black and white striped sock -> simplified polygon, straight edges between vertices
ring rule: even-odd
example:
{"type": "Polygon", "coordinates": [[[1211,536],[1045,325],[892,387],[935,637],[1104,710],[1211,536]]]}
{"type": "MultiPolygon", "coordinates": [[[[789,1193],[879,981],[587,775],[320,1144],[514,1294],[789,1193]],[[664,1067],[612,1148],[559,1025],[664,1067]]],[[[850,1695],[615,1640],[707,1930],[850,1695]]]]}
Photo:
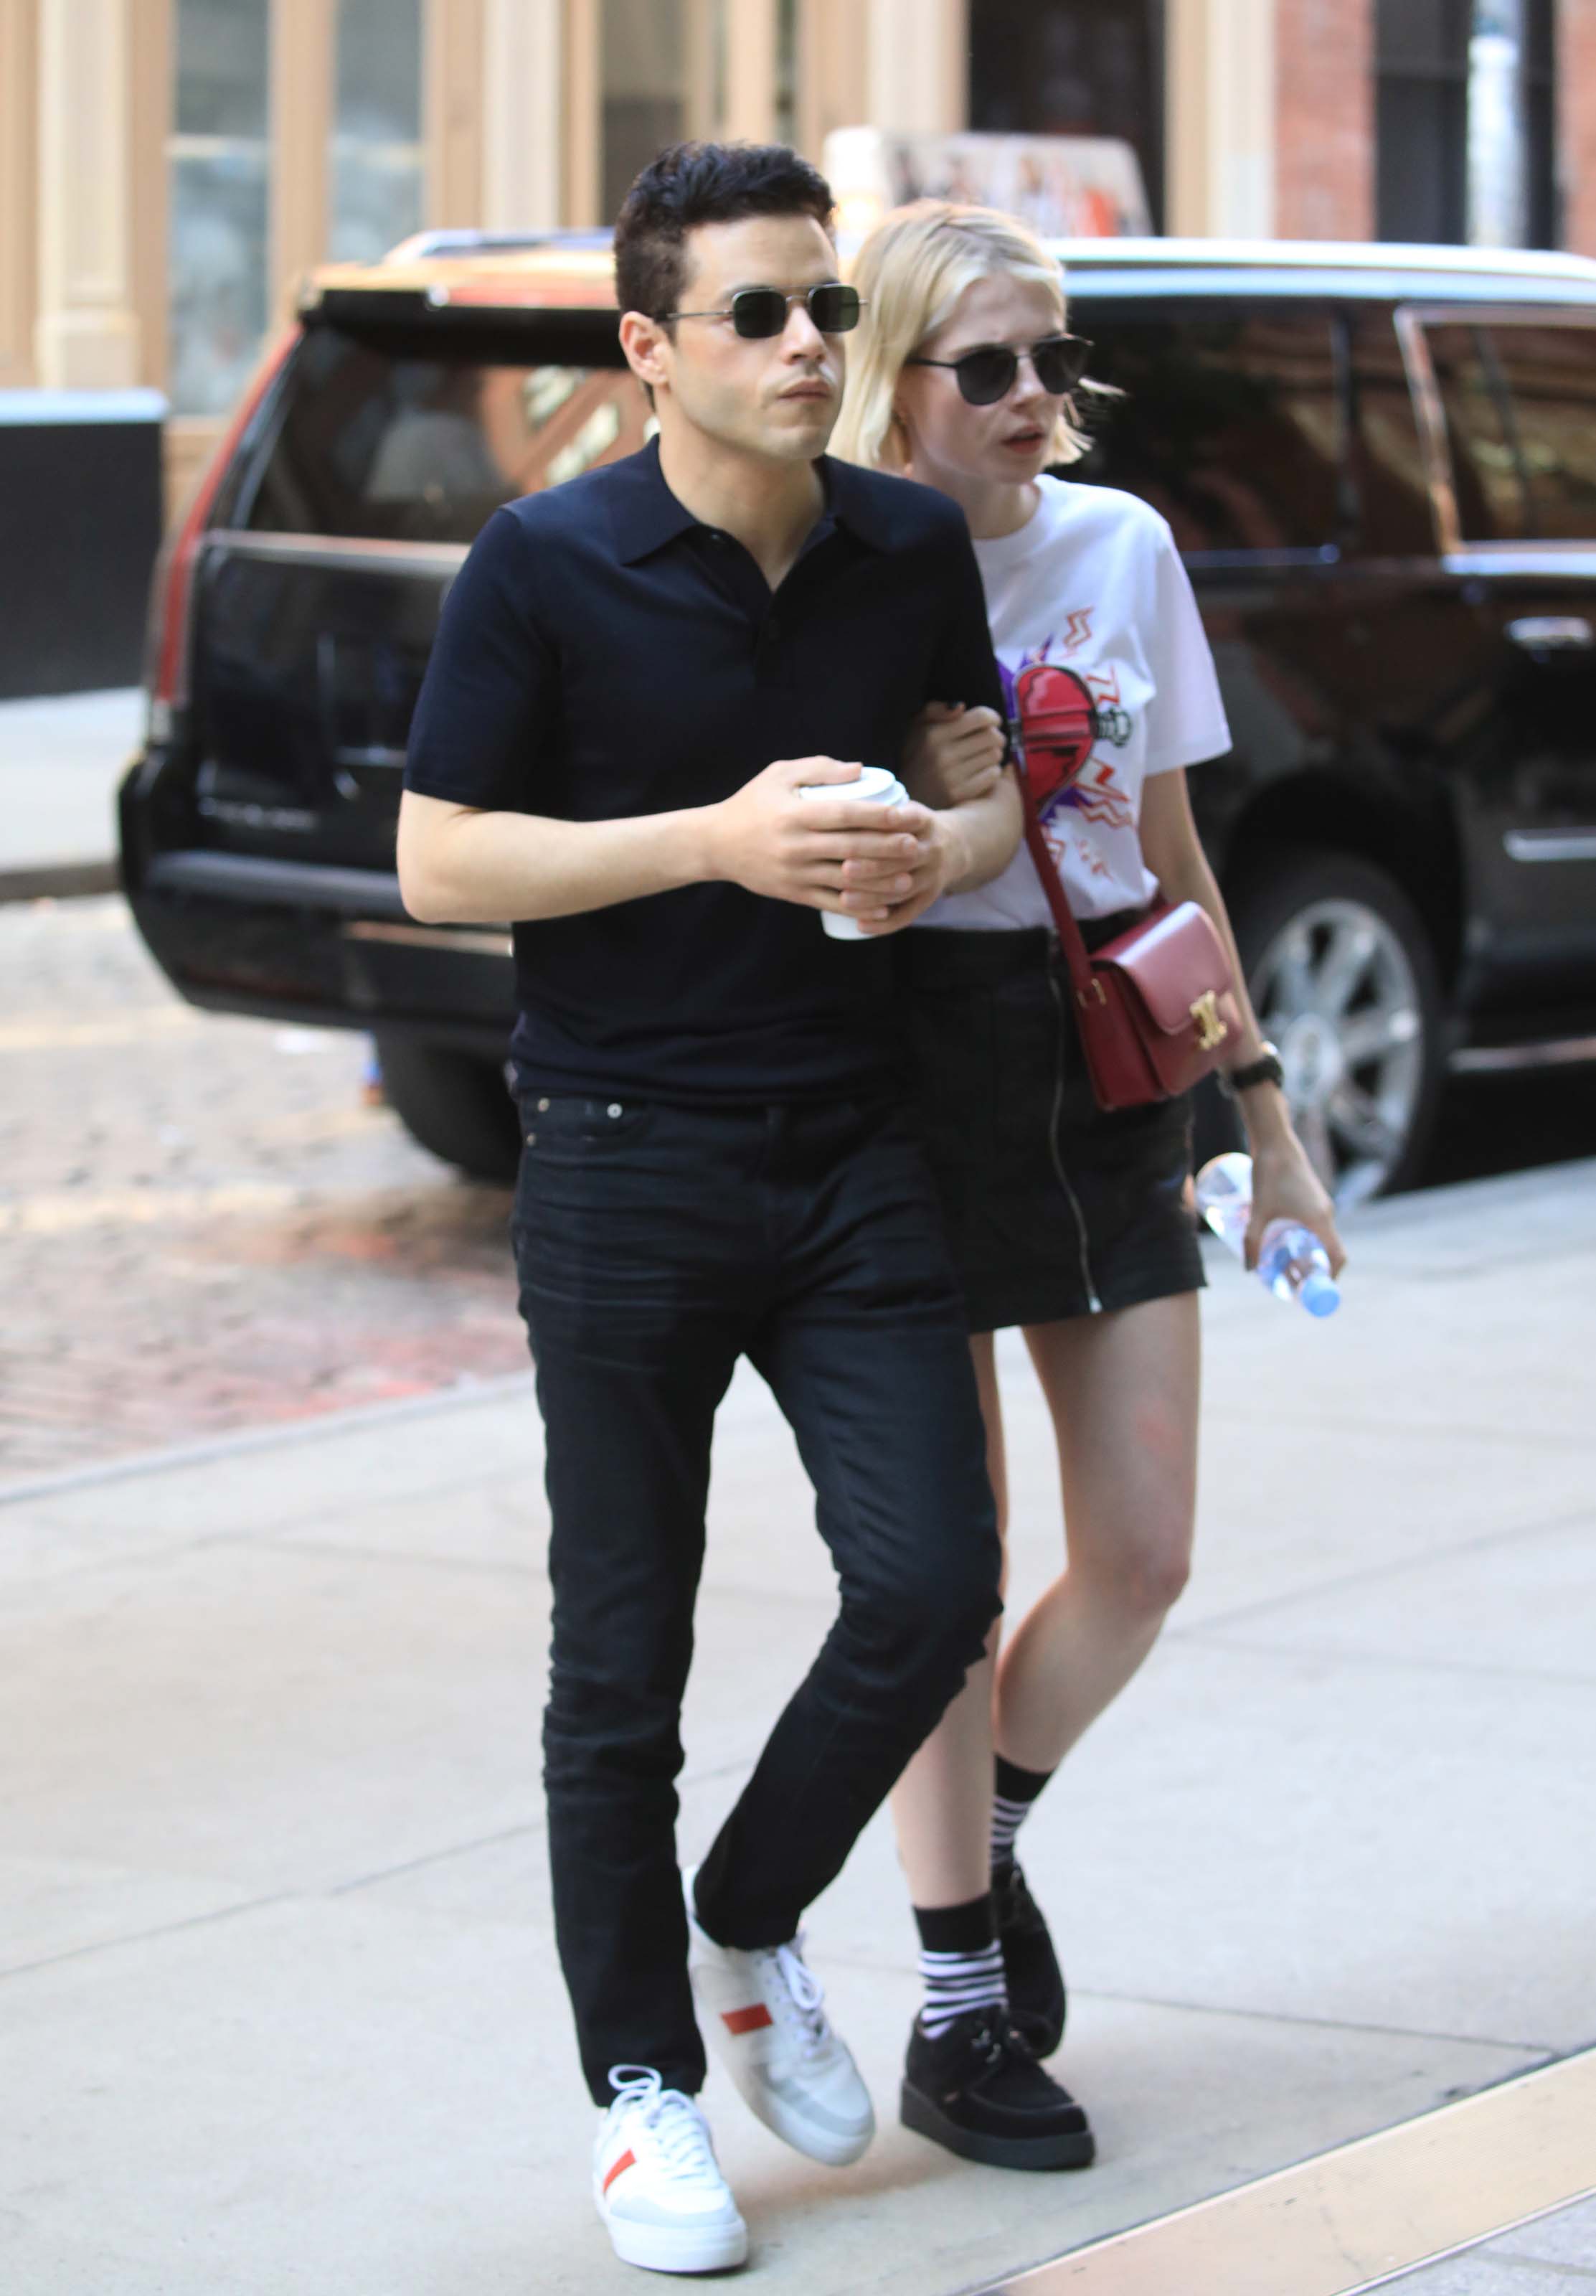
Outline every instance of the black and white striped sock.
{"type": "Polygon", "coordinates": [[[1005,2003],[1006,1992],[1001,1952],[996,1940],[992,1898],[989,1892],[964,1905],[949,1908],[913,1909],[921,1941],[919,1970],[923,1989],[920,2022],[928,2038],[937,2038],[969,2010],[1005,2003]]]}
{"type": "Polygon", "coordinates": [[[1000,1755],[996,1755],[990,1851],[993,1871],[999,1872],[1013,1863],[1016,1835],[1052,1773],[1027,1771],[1000,1755]]]}

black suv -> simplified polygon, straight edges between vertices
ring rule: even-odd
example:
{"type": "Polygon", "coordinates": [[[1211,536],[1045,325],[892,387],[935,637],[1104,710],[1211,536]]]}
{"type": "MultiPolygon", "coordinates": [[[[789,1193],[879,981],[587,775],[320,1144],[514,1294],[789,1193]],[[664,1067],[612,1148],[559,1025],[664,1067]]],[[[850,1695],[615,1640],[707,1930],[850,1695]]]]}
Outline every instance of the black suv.
{"type": "MultiPolygon", "coordinates": [[[[1235,749],[1191,777],[1201,830],[1231,903],[1256,1003],[1283,1057],[1298,1128],[1346,1198],[1401,1183],[1417,1170],[1445,1070],[1525,1064],[1596,1048],[1596,262],[1444,249],[1156,241],[1063,243],[1074,327],[1094,340],[1092,372],[1123,395],[1093,400],[1094,455],[1068,474],[1141,493],[1168,517],[1194,581],[1217,661],[1235,749]]],[[[124,882],[141,931],[180,991],[200,1005],[372,1031],[393,1106],[421,1142],[474,1174],[506,1176],[518,1143],[501,1071],[513,997],[506,933],[420,926],[405,916],[391,862],[405,734],[444,590],[495,505],[639,447],[648,411],[619,355],[608,242],[591,234],[515,242],[455,232],[413,242],[384,265],[319,275],[287,340],[271,356],[158,571],[152,615],[149,743],[121,791],[124,882]]]]}

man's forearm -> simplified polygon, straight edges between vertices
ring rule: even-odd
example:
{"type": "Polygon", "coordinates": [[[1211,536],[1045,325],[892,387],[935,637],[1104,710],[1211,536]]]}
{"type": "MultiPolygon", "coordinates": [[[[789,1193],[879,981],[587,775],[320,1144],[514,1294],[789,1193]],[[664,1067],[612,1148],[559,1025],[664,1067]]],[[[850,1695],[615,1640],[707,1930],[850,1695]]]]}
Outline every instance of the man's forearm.
{"type": "Polygon", "coordinates": [[[401,811],[397,852],[401,893],[409,914],[422,922],[513,922],[580,914],[690,884],[708,874],[703,808],[586,824],[513,813],[458,809],[407,793],[401,811]]]}
{"type": "Polygon", "coordinates": [[[958,839],[958,872],[945,890],[954,893],[972,890],[999,875],[1013,857],[1023,832],[1023,812],[1013,769],[1005,769],[995,787],[982,797],[963,802],[944,816],[958,839]]]}

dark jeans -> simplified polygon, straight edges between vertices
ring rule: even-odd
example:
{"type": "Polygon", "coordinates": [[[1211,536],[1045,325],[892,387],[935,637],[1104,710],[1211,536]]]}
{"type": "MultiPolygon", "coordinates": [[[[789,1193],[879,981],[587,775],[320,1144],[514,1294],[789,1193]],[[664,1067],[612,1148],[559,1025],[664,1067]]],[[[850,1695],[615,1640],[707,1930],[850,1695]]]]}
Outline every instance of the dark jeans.
{"type": "Polygon", "coordinates": [[[698,1907],[712,1936],[744,1949],[786,1941],[961,1685],[1000,1608],[998,1543],[963,1318],[921,1149],[897,1113],[852,1103],[715,1110],[528,1096],[512,1230],[546,1435],[554,1626],[544,1751],[557,1938],[591,2092],[607,2103],[610,2065],[640,2062],[691,2094],[705,2073],[689,1984],[675,1840],[680,1708],[692,1654],[714,1416],[741,1353],[750,1357],[793,1428],[840,1585],[840,1611],[809,1673],[790,1701],[700,1874],[698,1907]]]}

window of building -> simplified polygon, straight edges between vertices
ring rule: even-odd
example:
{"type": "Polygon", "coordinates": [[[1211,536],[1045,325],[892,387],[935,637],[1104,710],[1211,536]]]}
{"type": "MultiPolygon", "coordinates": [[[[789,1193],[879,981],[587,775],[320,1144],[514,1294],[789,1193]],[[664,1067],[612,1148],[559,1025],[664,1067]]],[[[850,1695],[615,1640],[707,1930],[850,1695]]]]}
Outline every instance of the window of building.
{"type": "Polygon", "coordinates": [[[268,0],[177,0],[175,27],[176,70],[172,132],[168,140],[169,304],[168,394],[175,412],[187,416],[223,414],[232,406],[255,363],[266,323],[268,177],[268,0]]]}
{"type": "Polygon", "coordinates": [[[1119,137],[1133,145],[1140,163],[1156,230],[1163,227],[1165,6],[1162,0],[970,0],[970,126],[979,132],[1119,137]]]}
{"type": "Polygon", "coordinates": [[[422,200],[422,0],[338,0],[335,98],[330,193],[330,255],[335,259],[373,260],[421,227],[422,200]]]}
{"type": "Polygon", "coordinates": [[[1153,317],[1124,318],[1082,298],[1071,322],[1094,342],[1089,373],[1125,394],[1117,398],[1084,397],[1081,404],[1095,441],[1092,455],[1068,475],[1124,488],[1148,499],[1169,521],[1183,554],[1320,550],[1342,542],[1346,523],[1346,448],[1330,314],[1295,307],[1226,316],[1199,308],[1153,317]]]}
{"type": "MultiPolygon", "coordinates": [[[[1470,35],[1473,29],[1474,0],[1377,0],[1377,204],[1379,237],[1387,240],[1460,244],[1467,236],[1467,150],[1470,35]]],[[[1529,246],[1549,247],[1557,244],[1553,0],[1525,0],[1525,84],[1529,246]]]]}
{"type": "Polygon", "coordinates": [[[1450,458],[1461,533],[1464,541],[1583,540],[1596,537],[1596,328],[1574,325],[1459,323],[1427,329],[1427,340],[1446,418],[1450,458]]]}

